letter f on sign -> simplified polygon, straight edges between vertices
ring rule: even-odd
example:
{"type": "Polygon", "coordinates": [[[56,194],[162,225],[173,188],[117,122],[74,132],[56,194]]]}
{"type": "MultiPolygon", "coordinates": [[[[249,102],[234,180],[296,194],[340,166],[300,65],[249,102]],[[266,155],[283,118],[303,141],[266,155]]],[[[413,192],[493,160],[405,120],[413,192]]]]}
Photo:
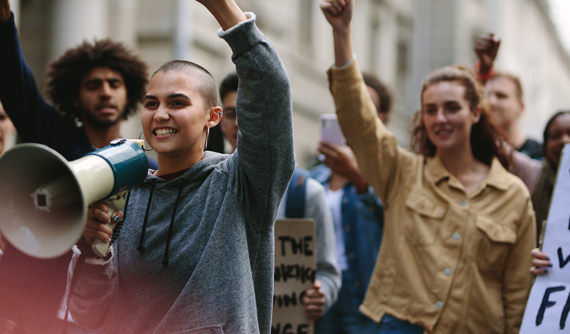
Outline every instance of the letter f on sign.
{"type": "Polygon", "coordinates": [[[554,306],[557,303],[553,301],[549,301],[550,294],[556,292],[565,290],[565,286],[560,286],[556,287],[550,287],[546,289],[536,318],[536,326],[538,326],[542,324],[544,317],[544,315],[546,308],[554,306]]]}

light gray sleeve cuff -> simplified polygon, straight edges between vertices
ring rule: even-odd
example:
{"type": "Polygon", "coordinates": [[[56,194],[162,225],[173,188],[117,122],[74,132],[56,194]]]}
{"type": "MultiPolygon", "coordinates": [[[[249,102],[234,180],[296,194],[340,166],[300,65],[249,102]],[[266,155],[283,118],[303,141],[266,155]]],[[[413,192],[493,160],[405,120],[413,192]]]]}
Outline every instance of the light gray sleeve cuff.
{"type": "Polygon", "coordinates": [[[244,13],[247,19],[246,21],[239,22],[238,24],[224,31],[221,27],[217,32],[217,33],[219,37],[224,38],[225,36],[230,34],[244,25],[248,24],[250,22],[255,22],[256,18],[255,14],[251,12],[246,12],[244,13]]]}
{"type": "MultiPolygon", "coordinates": [[[[86,257],[85,260],[85,264],[104,266],[102,265],[107,265],[110,263],[114,256],[114,248],[110,246],[110,250],[111,256],[107,259],[102,259],[86,257]]],[[[82,253],[76,245],[72,246],[73,256],[78,258],[82,253]]]]}
{"type": "Polygon", "coordinates": [[[264,35],[257,27],[255,23],[256,16],[252,13],[244,13],[248,19],[239,23],[233,27],[225,31],[220,29],[218,32],[218,36],[222,38],[227,42],[231,49],[233,54],[233,57],[250,50],[259,42],[264,39],[264,35]]]}

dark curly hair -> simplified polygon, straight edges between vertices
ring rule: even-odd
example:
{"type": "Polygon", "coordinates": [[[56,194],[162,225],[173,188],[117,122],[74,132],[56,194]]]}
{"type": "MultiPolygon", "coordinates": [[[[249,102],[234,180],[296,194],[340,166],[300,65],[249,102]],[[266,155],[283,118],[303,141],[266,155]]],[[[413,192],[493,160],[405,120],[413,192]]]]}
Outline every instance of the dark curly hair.
{"type": "Polygon", "coordinates": [[[74,102],[77,98],[82,80],[92,69],[99,67],[107,67],[122,74],[126,89],[128,101],[122,117],[126,119],[137,111],[137,105],[142,102],[145,95],[148,82],[147,65],[137,56],[123,44],[115,42],[109,39],[96,40],[92,43],[85,41],[77,47],[68,50],[56,60],[48,65],[47,84],[46,93],[56,108],[64,114],[74,117],[80,116],[78,108],[74,107],[74,102]]]}
{"type": "MultiPolygon", "coordinates": [[[[490,165],[493,157],[497,157],[503,166],[509,170],[511,160],[505,144],[508,141],[502,131],[495,126],[488,112],[483,99],[482,87],[472,72],[468,68],[461,66],[448,66],[432,71],[424,80],[420,98],[422,107],[423,105],[423,95],[427,88],[434,84],[442,82],[456,82],[465,87],[465,98],[469,103],[470,110],[475,113],[478,108],[482,111],[478,122],[472,126],[470,142],[473,155],[476,159],[485,164],[490,165]]],[[[434,156],[436,153],[436,147],[428,137],[422,115],[423,111],[423,106],[415,115],[413,124],[412,137],[410,148],[417,153],[427,156],[434,156]]]]}

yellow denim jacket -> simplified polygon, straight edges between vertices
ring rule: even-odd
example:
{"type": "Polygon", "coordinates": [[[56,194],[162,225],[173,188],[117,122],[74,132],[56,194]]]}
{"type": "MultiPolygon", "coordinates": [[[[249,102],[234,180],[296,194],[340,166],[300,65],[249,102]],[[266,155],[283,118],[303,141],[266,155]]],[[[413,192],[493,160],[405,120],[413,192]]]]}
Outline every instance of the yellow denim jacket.
{"type": "Polygon", "coordinates": [[[381,249],[365,299],[360,308],[365,315],[378,322],[386,313],[422,326],[430,333],[518,333],[521,323],[531,284],[531,261],[530,252],[535,244],[534,212],[528,191],[522,181],[505,170],[496,157],[492,163],[488,176],[476,190],[467,195],[461,183],[445,169],[440,159],[412,153],[399,147],[395,139],[378,118],[361,76],[356,60],[342,69],[328,69],[330,89],[335,101],[336,110],[343,133],[353,148],[361,171],[381,199],[385,207],[385,225],[381,249]]]}

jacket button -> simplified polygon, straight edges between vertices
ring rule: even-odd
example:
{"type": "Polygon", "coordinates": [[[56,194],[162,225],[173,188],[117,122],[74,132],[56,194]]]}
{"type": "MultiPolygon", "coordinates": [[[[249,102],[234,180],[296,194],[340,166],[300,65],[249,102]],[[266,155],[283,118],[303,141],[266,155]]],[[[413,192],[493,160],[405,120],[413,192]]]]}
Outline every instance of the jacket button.
{"type": "Polygon", "coordinates": [[[460,234],[458,233],[454,233],[453,235],[453,239],[455,240],[459,240],[460,238],[460,234]]]}
{"type": "Polygon", "coordinates": [[[466,206],[467,205],[467,201],[465,200],[461,202],[461,206],[466,206]]]}
{"type": "Polygon", "coordinates": [[[444,271],[444,273],[446,276],[450,276],[451,274],[451,270],[448,268],[447,267],[444,271]]]}
{"type": "Polygon", "coordinates": [[[437,301],[435,304],[436,308],[440,308],[442,306],[442,302],[441,301],[437,301]]]}

